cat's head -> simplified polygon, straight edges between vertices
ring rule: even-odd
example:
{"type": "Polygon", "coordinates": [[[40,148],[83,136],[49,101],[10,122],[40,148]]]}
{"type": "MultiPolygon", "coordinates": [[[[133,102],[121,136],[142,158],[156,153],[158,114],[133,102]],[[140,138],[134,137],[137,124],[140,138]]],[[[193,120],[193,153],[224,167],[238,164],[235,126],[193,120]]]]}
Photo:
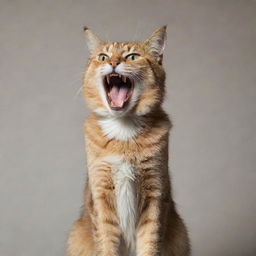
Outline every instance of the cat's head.
{"type": "Polygon", "coordinates": [[[105,42],[100,39],[88,28],[84,29],[88,38],[88,45],[90,53],[87,69],[85,73],[84,84],[84,91],[87,102],[90,108],[99,115],[108,116],[123,116],[132,113],[136,115],[144,115],[161,105],[164,95],[164,89],[165,73],[162,64],[162,60],[166,37],[166,25],[157,30],[144,42],[105,42]]]}

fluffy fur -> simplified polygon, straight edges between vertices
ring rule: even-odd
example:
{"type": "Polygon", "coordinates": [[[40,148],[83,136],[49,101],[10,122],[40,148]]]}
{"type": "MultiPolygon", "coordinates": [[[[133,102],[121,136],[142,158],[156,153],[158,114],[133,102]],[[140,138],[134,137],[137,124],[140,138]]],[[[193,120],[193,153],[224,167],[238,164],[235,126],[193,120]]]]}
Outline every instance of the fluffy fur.
{"type": "Polygon", "coordinates": [[[135,175],[134,168],[128,163],[124,161],[118,162],[112,162],[113,170],[113,175],[115,187],[116,199],[117,208],[117,212],[119,219],[119,223],[123,236],[128,248],[134,253],[135,247],[135,230],[137,218],[137,201],[135,181],[135,175]]]}
{"type": "Polygon", "coordinates": [[[104,135],[108,137],[110,139],[117,139],[123,141],[127,141],[131,139],[137,135],[140,131],[142,123],[143,122],[139,119],[126,117],[113,118],[107,117],[109,118],[103,118],[99,120],[99,124],[103,131],[104,135]]]}
{"type": "Polygon", "coordinates": [[[186,256],[190,255],[189,241],[184,223],[177,212],[172,197],[170,179],[168,169],[168,138],[171,125],[168,117],[161,107],[165,92],[165,74],[162,64],[162,60],[166,37],[166,26],[155,31],[145,42],[105,42],[100,39],[90,30],[86,28],[90,57],[84,79],[84,94],[89,106],[93,111],[86,120],[84,132],[86,141],[88,176],[85,192],[85,200],[80,219],[74,223],[68,241],[68,256],[74,256],[170,256],[186,256]],[[112,95],[106,90],[106,77],[110,74],[126,77],[130,81],[129,90],[124,104],[117,108],[112,108],[112,95]]]}

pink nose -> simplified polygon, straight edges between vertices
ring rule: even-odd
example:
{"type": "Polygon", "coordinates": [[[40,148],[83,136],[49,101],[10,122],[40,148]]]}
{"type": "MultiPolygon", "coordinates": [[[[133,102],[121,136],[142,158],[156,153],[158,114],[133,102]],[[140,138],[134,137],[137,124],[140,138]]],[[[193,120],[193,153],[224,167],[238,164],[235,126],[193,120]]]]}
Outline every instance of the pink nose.
{"type": "Polygon", "coordinates": [[[119,64],[121,63],[116,61],[111,61],[109,64],[114,68],[119,64]]]}

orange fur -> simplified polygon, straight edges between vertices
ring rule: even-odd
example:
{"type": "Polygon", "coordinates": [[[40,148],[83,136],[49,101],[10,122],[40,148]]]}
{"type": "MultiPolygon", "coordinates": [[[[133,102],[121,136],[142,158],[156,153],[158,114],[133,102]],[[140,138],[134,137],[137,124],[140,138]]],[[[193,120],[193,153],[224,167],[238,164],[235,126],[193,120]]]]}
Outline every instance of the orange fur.
{"type": "Polygon", "coordinates": [[[81,214],[81,218],[75,223],[71,231],[68,242],[68,256],[110,256],[125,255],[154,256],[158,255],[167,256],[188,256],[190,251],[186,228],[176,210],[172,197],[170,179],[168,169],[168,140],[171,124],[168,117],[161,107],[163,100],[165,88],[164,84],[165,74],[162,64],[162,55],[165,39],[165,26],[153,33],[151,37],[145,42],[111,43],[102,41],[90,30],[86,30],[90,43],[91,56],[89,60],[84,82],[84,91],[87,102],[95,113],[90,114],[86,122],[84,131],[86,143],[88,170],[88,180],[86,185],[84,209],[81,214]],[[104,100],[104,92],[99,93],[103,75],[96,72],[103,66],[113,62],[122,63],[127,71],[126,75],[134,80],[134,91],[127,108],[120,111],[111,110],[104,100]],[[101,124],[102,120],[109,122],[110,118],[114,124],[121,122],[122,127],[131,126],[124,135],[120,127],[121,138],[114,137],[119,131],[114,130],[111,139],[101,124]],[[128,60],[125,56],[131,52],[140,55],[136,60],[128,60]],[[135,213],[130,209],[120,209],[119,205],[126,203],[135,209],[135,213]],[[97,56],[102,53],[107,54],[108,60],[100,61],[97,56]],[[130,237],[123,231],[122,220],[128,232],[134,232],[130,237]],[[133,241],[134,235],[134,247],[128,243],[133,241]],[[135,135],[130,135],[131,131],[136,131],[135,135]],[[127,190],[123,191],[123,186],[127,186],[127,190]],[[132,219],[123,219],[122,215],[132,219]],[[134,217],[134,230],[132,229],[133,221],[134,217]],[[136,72],[137,76],[133,76],[136,72]]]}

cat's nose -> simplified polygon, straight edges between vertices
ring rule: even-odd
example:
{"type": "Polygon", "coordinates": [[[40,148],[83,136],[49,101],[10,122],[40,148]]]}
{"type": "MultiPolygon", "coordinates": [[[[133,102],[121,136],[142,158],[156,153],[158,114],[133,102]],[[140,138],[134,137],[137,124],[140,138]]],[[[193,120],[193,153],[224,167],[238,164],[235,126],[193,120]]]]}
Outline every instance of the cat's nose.
{"type": "Polygon", "coordinates": [[[109,64],[114,68],[121,63],[117,61],[111,61],[109,64]]]}

